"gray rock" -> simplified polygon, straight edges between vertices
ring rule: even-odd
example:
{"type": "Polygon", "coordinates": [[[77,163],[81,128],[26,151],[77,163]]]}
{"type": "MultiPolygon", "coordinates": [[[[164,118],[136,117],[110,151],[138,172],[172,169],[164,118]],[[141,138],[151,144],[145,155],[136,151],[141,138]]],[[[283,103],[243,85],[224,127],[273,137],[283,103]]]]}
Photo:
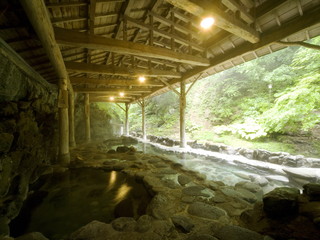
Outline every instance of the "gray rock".
{"type": "Polygon", "coordinates": [[[5,153],[9,152],[10,149],[13,141],[14,137],[12,134],[6,133],[0,133],[0,153],[5,153]]]}
{"type": "Polygon", "coordinates": [[[238,226],[228,225],[223,227],[215,233],[215,236],[221,240],[263,240],[264,238],[264,236],[260,234],[244,228],[238,226]]]}
{"type": "MultiPolygon", "coordinates": [[[[103,223],[98,221],[93,221],[77,230],[69,236],[69,240],[81,240],[85,239],[96,240],[105,240],[110,239],[118,233],[114,230],[110,224],[103,223]]],[[[117,238],[112,238],[115,239],[117,238]]]]}
{"type": "Polygon", "coordinates": [[[183,196],[181,199],[182,202],[186,203],[190,203],[194,202],[195,198],[194,196],[183,196]]]}
{"type": "Polygon", "coordinates": [[[143,215],[137,220],[137,224],[135,230],[138,232],[143,233],[148,231],[152,226],[151,221],[152,223],[152,217],[147,215],[143,215]]]}
{"type": "Polygon", "coordinates": [[[275,218],[280,218],[294,215],[298,213],[298,199],[299,193],[300,195],[299,189],[286,187],[279,187],[281,188],[276,188],[272,191],[266,194],[263,198],[263,204],[264,204],[263,208],[268,217],[275,218]]]}
{"type": "Polygon", "coordinates": [[[209,195],[202,192],[205,188],[206,187],[200,186],[189,186],[191,187],[187,187],[182,190],[182,193],[186,195],[193,196],[201,196],[208,197],[209,195]]]}
{"type": "Polygon", "coordinates": [[[194,226],[193,222],[188,218],[184,216],[180,215],[174,215],[176,216],[172,216],[171,219],[173,223],[178,229],[182,230],[182,232],[187,233],[191,232],[194,226]]]}
{"type": "Polygon", "coordinates": [[[132,218],[128,217],[121,217],[112,221],[111,224],[114,230],[115,229],[116,231],[127,232],[131,232],[135,230],[137,222],[132,218]]]}
{"type": "Polygon", "coordinates": [[[49,239],[45,237],[42,233],[38,232],[30,232],[32,233],[28,233],[21,236],[17,238],[14,239],[16,240],[47,240],[49,239]]]}
{"type": "Polygon", "coordinates": [[[183,186],[191,182],[192,180],[191,178],[185,175],[180,175],[179,174],[178,179],[179,184],[183,186]]]}
{"type": "Polygon", "coordinates": [[[304,194],[308,196],[310,201],[320,201],[320,184],[313,183],[309,183],[303,186],[303,194],[304,194]]]}
{"type": "Polygon", "coordinates": [[[238,191],[228,187],[225,187],[221,189],[221,192],[227,196],[237,199],[242,199],[250,203],[253,203],[257,201],[257,199],[255,195],[250,192],[245,190],[246,189],[239,189],[238,191]]]}
{"type": "Polygon", "coordinates": [[[223,216],[227,216],[227,212],[222,209],[202,202],[195,202],[191,204],[188,209],[188,213],[192,215],[205,218],[212,219],[216,220],[223,216]]]}
{"type": "Polygon", "coordinates": [[[249,190],[249,191],[254,193],[261,192],[262,190],[262,189],[258,184],[250,182],[242,181],[243,182],[238,182],[235,186],[235,187],[242,188],[249,190]]]}
{"type": "Polygon", "coordinates": [[[208,234],[192,234],[192,235],[187,237],[185,240],[218,240],[218,239],[208,234]]]}
{"type": "Polygon", "coordinates": [[[269,182],[268,181],[265,177],[261,176],[253,175],[254,176],[250,176],[250,178],[252,182],[257,184],[262,187],[268,185],[269,182]]]}

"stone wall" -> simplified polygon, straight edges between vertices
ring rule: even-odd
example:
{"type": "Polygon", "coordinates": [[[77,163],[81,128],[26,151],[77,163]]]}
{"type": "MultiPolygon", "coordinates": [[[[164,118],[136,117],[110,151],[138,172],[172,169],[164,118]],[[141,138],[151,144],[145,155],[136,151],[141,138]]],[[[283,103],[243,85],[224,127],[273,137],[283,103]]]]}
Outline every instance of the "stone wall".
{"type": "Polygon", "coordinates": [[[52,85],[47,83],[40,75],[35,72],[4,43],[1,40],[0,63],[0,167],[0,237],[8,234],[9,229],[8,224],[12,219],[16,217],[28,193],[29,184],[35,181],[47,167],[55,161],[57,153],[57,132],[58,128],[57,123],[57,88],[52,85]]]}

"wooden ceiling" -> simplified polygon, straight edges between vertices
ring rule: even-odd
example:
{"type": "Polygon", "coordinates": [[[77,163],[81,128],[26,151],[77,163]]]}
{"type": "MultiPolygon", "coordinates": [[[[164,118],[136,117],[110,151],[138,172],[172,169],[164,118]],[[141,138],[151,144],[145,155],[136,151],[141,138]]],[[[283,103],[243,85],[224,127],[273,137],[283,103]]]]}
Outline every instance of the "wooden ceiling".
{"type": "MultiPolygon", "coordinates": [[[[192,82],[286,47],[283,42],[297,43],[305,41],[320,34],[320,0],[163,0],[45,0],[46,5],[55,35],[55,39],[59,46],[74,92],[89,93],[92,101],[109,101],[109,96],[115,96],[115,102],[134,102],[143,97],[148,97],[163,93],[178,85],[180,81],[192,82]],[[199,26],[202,18],[209,15],[215,17],[215,25],[209,30],[202,30],[199,26]],[[146,76],[146,81],[142,84],[138,80],[138,76],[146,76]],[[124,92],[124,96],[120,97],[119,92],[124,92]]],[[[0,35],[21,57],[50,83],[58,84],[58,77],[43,47],[18,0],[1,0],[0,5],[0,35]]]]}

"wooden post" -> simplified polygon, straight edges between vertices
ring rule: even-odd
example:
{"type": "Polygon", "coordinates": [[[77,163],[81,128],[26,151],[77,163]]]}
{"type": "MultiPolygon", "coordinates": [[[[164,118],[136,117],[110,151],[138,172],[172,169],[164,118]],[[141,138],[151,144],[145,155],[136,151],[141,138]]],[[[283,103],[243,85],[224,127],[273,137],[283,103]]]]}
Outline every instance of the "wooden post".
{"type": "Polygon", "coordinates": [[[59,97],[58,101],[59,115],[59,162],[64,165],[68,165],[70,163],[69,142],[69,131],[68,108],[68,93],[67,88],[71,92],[73,92],[72,86],[70,83],[68,74],[64,64],[64,60],[59,47],[57,43],[48,12],[45,4],[43,0],[36,0],[32,1],[26,0],[21,0],[20,2],[25,11],[27,16],[41,42],[44,49],[59,79],[59,97]]]}
{"type": "Polygon", "coordinates": [[[180,82],[180,146],[181,148],[185,148],[186,146],[185,125],[185,118],[186,100],[186,93],[185,82],[181,81],[183,82],[180,82]]]}
{"type": "Polygon", "coordinates": [[[143,136],[143,140],[146,140],[147,138],[146,132],[146,128],[145,113],[145,99],[143,98],[141,102],[142,114],[142,128],[143,136]]]}
{"type": "Polygon", "coordinates": [[[90,107],[89,94],[87,93],[85,94],[84,103],[84,107],[85,123],[85,141],[88,142],[91,140],[90,127],[90,107]]]}
{"type": "Polygon", "coordinates": [[[74,92],[69,92],[68,100],[69,104],[68,112],[69,114],[69,146],[71,147],[75,147],[76,145],[75,138],[74,115],[74,92]]]}
{"type": "Polygon", "coordinates": [[[63,165],[67,165],[70,163],[69,142],[69,130],[68,109],[68,98],[67,83],[67,79],[59,79],[59,98],[58,102],[59,124],[59,163],[63,165]]]}
{"type": "Polygon", "coordinates": [[[129,136],[129,109],[130,105],[131,104],[127,103],[125,105],[125,130],[124,132],[126,136],[129,136]]]}

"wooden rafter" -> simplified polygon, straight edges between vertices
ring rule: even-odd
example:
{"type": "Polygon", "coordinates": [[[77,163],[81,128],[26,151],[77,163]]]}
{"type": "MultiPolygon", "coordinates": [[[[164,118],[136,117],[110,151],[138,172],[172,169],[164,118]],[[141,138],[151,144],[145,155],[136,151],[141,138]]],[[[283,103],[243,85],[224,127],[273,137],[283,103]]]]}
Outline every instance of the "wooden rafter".
{"type": "Polygon", "coordinates": [[[218,8],[214,6],[209,6],[206,4],[200,5],[203,1],[199,0],[195,3],[189,0],[165,0],[175,6],[184,10],[192,14],[201,18],[205,17],[212,14],[215,19],[215,25],[242,38],[252,43],[257,43],[260,39],[257,31],[237,20],[228,15],[218,8]]]}
{"type": "Polygon", "coordinates": [[[151,89],[139,88],[132,89],[126,88],[119,89],[109,88],[74,88],[74,91],[80,93],[108,93],[119,94],[119,92],[123,92],[128,93],[132,95],[151,92],[151,89]]]}
{"type": "Polygon", "coordinates": [[[58,43],[64,45],[76,46],[81,47],[85,47],[89,49],[97,49],[119,53],[124,54],[143,56],[154,58],[166,59],[167,60],[201,66],[208,66],[210,62],[206,59],[201,57],[194,56],[187,54],[179,53],[166,49],[136,43],[132,42],[114,39],[110,39],[98,36],[95,36],[84,33],[76,32],[60,28],[55,28],[55,36],[58,43]]]}
{"type": "Polygon", "coordinates": [[[105,74],[114,75],[127,76],[131,77],[135,76],[137,77],[142,75],[150,77],[163,77],[180,78],[181,74],[176,72],[163,70],[153,69],[139,69],[137,68],[119,67],[109,65],[93,64],[84,63],[72,62],[65,62],[66,67],[68,71],[73,72],[90,73],[105,74]]]}
{"type": "Polygon", "coordinates": [[[135,79],[127,80],[129,79],[116,79],[111,77],[109,78],[96,78],[78,77],[70,77],[71,84],[91,84],[113,86],[145,86],[143,85],[152,86],[162,86],[164,85],[151,79],[149,79],[145,82],[147,83],[141,83],[135,79]]]}

